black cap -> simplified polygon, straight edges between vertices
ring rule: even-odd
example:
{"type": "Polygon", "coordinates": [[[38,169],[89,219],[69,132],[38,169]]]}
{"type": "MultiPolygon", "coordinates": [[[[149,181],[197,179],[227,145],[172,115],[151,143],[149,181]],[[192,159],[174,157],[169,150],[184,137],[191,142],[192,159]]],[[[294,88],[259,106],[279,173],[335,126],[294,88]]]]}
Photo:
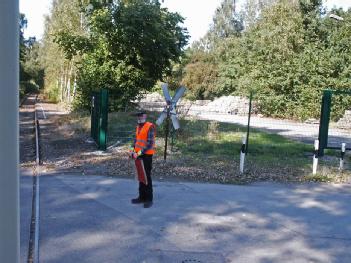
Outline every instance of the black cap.
{"type": "Polygon", "coordinates": [[[135,116],[139,116],[138,117],[143,115],[147,113],[144,111],[140,111],[136,113],[135,112],[135,116]]]}

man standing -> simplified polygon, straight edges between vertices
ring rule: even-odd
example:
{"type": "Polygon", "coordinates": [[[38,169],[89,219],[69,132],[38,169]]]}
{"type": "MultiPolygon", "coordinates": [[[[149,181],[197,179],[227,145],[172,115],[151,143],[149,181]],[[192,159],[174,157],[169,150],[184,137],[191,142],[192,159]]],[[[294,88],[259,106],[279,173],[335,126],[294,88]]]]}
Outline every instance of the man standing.
{"type": "Polygon", "coordinates": [[[136,134],[132,148],[131,156],[134,160],[141,159],[144,167],[146,176],[146,180],[140,181],[139,179],[139,196],[130,201],[134,204],[144,203],[144,208],[148,208],[152,206],[153,202],[153,192],[151,175],[153,154],[155,153],[155,128],[154,124],[150,122],[146,122],[147,116],[145,112],[138,112],[136,115],[138,124],[136,128],[136,134]]]}

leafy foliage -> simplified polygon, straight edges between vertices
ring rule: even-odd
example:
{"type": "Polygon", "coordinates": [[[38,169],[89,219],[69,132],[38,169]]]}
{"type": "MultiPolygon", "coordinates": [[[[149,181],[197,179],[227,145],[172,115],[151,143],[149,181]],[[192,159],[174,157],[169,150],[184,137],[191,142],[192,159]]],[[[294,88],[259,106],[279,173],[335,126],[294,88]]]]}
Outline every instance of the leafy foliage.
{"type": "Polygon", "coordinates": [[[231,37],[240,37],[242,30],[244,29],[242,16],[236,9],[236,1],[228,0],[224,0],[216,10],[213,18],[213,22],[210,27],[208,33],[201,39],[193,44],[186,53],[186,59],[188,63],[182,65],[182,79],[180,82],[188,88],[187,96],[191,99],[212,99],[215,97],[225,93],[223,89],[217,85],[219,74],[219,50],[222,46],[222,42],[231,37]]]}
{"type": "Polygon", "coordinates": [[[237,6],[236,1],[230,0],[223,0],[220,6],[217,8],[213,17],[213,21],[206,35],[197,43],[193,46],[198,46],[206,50],[215,50],[221,41],[229,37],[236,36],[240,36],[240,35],[244,28],[243,14],[237,11],[237,6]]]}
{"type": "Polygon", "coordinates": [[[200,49],[190,49],[188,55],[190,59],[189,63],[184,67],[184,73],[182,81],[182,84],[188,87],[187,97],[191,99],[213,99],[215,95],[217,95],[220,93],[216,86],[216,81],[219,73],[218,70],[218,66],[216,62],[216,58],[213,53],[208,52],[200,49]]]}
{"type": "Polygon", "coordinates": [[[41,53],[42,60],[45,67],[45,93],[50,100],[55,101],[59,101],[67,103],[71,103],[76,94],[77,78],[77,69],[76,64],[81,61],[81,54],[76,49],[88,34],[87,22],[84,15],[85,9],[82,7],[83,1],[79,0],[54,0],[49,14],[45,20],[45,28],[44,35],[42,40],[43,46],[41,53]],[[64,44],[67,49],[67,53],[63,52],[58,43],[58,36],[62,37],[60,44],[64,44]],[[75,35],[75,39],[70,36],[75,35]],[[71,42],[77,39],[74,43],[71,42]]]}
{"type": "Polygon", "coordinates": [[[42,88],[44,84],[44,70],[41,64],[40,59],[39,53],[40,45],[34,38],[25,39],[23,32],[27,25],[27,21],[24,14],[20,15],[19,27],[20,37],[19,36],[20,44],[19,42],[20,50],[20,95],[21,97],[26,94],[32,92],[38,92],[40,88],[42,88]]]}
{"type": "MultiPolygon", "coordinates": [[[[58,92],[62,100],[69,97],[72,81],[78,107],[88,107],[91,91],[106,88],[110,91],[113,108],[119,109],[125,107],[142,93],[151,90],[157,81],[168,81],[172,90],[182,84],[188,87],[187,96],[192,99],[209,99],[224,95],[246,95],[253,90],[260,112],[267,116],[298,119],[305,119],[319,116],[321,92],[327,88],[342,90],[350,88],[351,32],[351,11],[335,10],[330,11],[345,18],[344,22],[331,20],[322,5],[322,0],[247,0],[242,4],[243,10],[237,10],[237,1],[224,0],[214,13],[213,22],[205,36],[183,52],[188,39],[186,30],[180,26],[184,19],[178,14],[161,7],[158,0],[124,0],[110,1],[88,0],[54,0],[52,12],[47,19],[43,48],[46,86],[50,86],[52,91],[58,92]]],[[[351,106],[349,97],[335,97],[333,118],[337,119],[351,106]]]]}
{"type": "Polygon", "coordinates": [[[183,18],[177,13],[172,13],[161,7],[159,2],[155,0],[122,0],[104,4],[97,2],[92,2],[92,9],[87,11],[89,34],[85,37],[62,30],[55,35],[55,41],[64,51],[68,60],[79,54],[82,58],[78,65],[77,83],[78,87],[78,94],[77,106],[89,107],[89,99],[92,91],[105,88],[110,91],[112,107],[117,108],[125,107],[143,91],[149,90],[153,87],[157,80],[161,80],[165,74],[170,73],[172,61],[178,61],[188,37],[185,29],[178,25],[183,22],[183,18]]]}
{"type": "MultiPolygon", "coordinates": [[[[281,0],[279,1],[267,1],[267,9],[262,7],[248,27],[240,35],[233,35],[222,40],[216,49],[208,51],[203,62],[208,61],[207,57],[216,57],[207,65],[203,66],[199,63],[193,68],[191,63],[185,67],[185,76],[183,80],[187,80],[190,90],[198,90],[194,94],[195,99],[214,96],[233,94],[247,96],[250,91],[254,91],[260,112],[268,116],[298,119],[305,119],[319,116],[322,90],[327,88],[336,89],[349,89],[351,84],[350,77],[351,44],[349,40],[351,35],[351,28],[349,24],[333,21],[326,15],[321,2],[317,0],[311,1],[293,1],[281,0]],[[206,72],[206,76],[212,75],[208,72],[212,67],[216,67],[217,75],[213,74],[209,86],[200,73],[206,72]],[[202,80],[188,77],[196,75],[202,80]],[[200,89],[199,82],[203,85],[200,89]]],[[[351,106],[351,99],[345,98],[333,106],[335,118],[340,117],[345,109],[351,106]]],[[[351,11],[333,10],[332,12],[341,15],[346,21],[350,19],[351,11]]],[[[244,23],[248,21],[244,16],[244,23]]]]}

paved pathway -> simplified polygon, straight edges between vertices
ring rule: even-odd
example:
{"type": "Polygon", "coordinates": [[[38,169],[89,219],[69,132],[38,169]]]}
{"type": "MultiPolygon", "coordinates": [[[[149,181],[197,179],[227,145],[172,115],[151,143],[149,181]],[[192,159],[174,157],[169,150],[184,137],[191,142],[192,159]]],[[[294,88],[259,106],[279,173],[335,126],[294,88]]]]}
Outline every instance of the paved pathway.
{"type": "Polygon", "coordinates": [[[28,170],[22,170],[20,180],[20,224],[21,228],[20,235],[20,258],[21,258],[20,262],[26,263],[28,260],[28,254],[30,234],[31,215],[32,211],[32,198],[33,182],[32,171],[28,170]]]}
{"type": "MultiPolygon", "coordinates": [[[[313,124],[297,122],[286,120],[280,120],[269,118],[261,118],[253,116],[251,119],[251,127],[260,129],[260,130],[281,135],[288,138],[307,143],[313,144],[314,140],[318,138],[319,128],[319,124],[313,124]]],[[[201,119],[222,121],[221,122],[240,124],[246,127],[248,120],[246,116],[242,116],[222,114],[208,114],[197,114],[196,116],[201,119]]],[[[341,146],[341,142],[346,142],[351,148],[351,132],[347,130],[338,129],[334,128],[330,128],[329,133],[329,145],[337,147],[341,146]]]]}
{"type": "MultiPolygon", "coordinates": [[[[40,179],[41,190],[40,251],[40,262],[44,263],[63,262],[67,263],[86,262],[174,263],[192,262],[203,263],[255,262],[259,263],[276,262],[350,262],[351,254],[351,185],[304,184],[284,185],[267,183],[244,186],[164,182],[155,182],[155,204],[151,209],[145,209],[139,205],[130,205],[130,199],[136,196],[137,186],[136,181],[100,176],[62,175],[45,174],[40,179]]],[[[22,173],[21,183],[21,262],[25,262],[30,218],[31,177],[22,173]]],[[[228,121],[225,117],[220,120],[228,121]]]]}
{"type": "Polygon", "coordinates": [[[351,185],[331,185],[315,184],[297,185],[261,184],[245,186],[164,182],[155,182],[155,204],[151,209],[145,209],[140,205],[131,205],[130,201],[137,191],[136,181],[98,176],[64,175],[46,175],[41,178],[41,209],[40,262],[46,263],[61,262],[100,262],[165,263],[200,262],[204,263],[277,262],[351,262],[351,185]]]}

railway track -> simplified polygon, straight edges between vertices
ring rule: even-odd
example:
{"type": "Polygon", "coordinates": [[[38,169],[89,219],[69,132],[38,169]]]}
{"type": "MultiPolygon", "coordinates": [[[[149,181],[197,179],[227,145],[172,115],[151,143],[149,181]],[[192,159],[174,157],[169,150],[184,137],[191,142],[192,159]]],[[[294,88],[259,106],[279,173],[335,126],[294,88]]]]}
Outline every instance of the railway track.
{"type": "Polygon", "coordinates": [[[33,171],[32,209],[31,213],[30,230],[30,234],[28,248],[28,254],[27,263],[39,263],[39,237],[40,205],[40,180],[40,165],[41,161],[40,146],[40,129],[39,120],[37,116],[36,104],[37,100],[36,96],[31,95],[26,98],[21,105],[21,111],[20,118],[21,122],[20,129],[20,159],[22,164],[25,163],[31,167],[33,171]]]}

